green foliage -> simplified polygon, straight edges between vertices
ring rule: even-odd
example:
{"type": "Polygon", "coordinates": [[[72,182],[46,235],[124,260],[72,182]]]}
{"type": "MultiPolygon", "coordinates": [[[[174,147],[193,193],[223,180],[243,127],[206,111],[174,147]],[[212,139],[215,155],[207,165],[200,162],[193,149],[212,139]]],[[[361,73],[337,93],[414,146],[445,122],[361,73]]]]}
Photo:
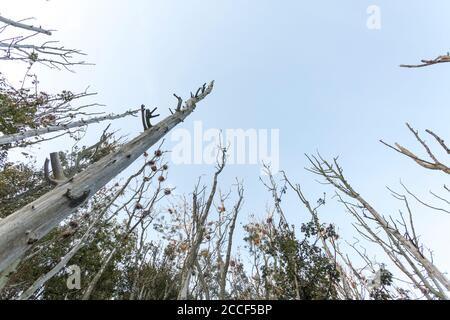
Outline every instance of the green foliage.
{"type": "MultiPolygon", "coordinates": [[[[133,238],[131,237],[125,240],[121,238],[123,226],[114,221],[110,221],[112,222],[101,224],[89,245],[84,247],[70,260],[69,265],[76,265],[80,267],[82,272],[82,277],[81,290],[69,290],[66,283],[68,274],[64,271],[51,279],[45,286],[42,298],[51,300],[68,298],[69,299],[82,299],[83,291],[101,267],[106,255],[117,246],[117,250],[99,281],[92,294],[90,299],[99,299],[101,300],[117,298],[117,289],[121,287],[123,269],[122,265],[132,259],[133,247],[133,238]]],[[[52,265],[57,263],[57,259],[65,254],[70,249],[69,247],[61,248],[58,243],[58,249],[52,251],[52,265]]],[[[43,259],[36,265],[45,266],[48,264],[48,256],[47,259],[43,259]]]]}
{"type": "Polygon", "coordinates": [[[290,228],[282,222],[277,226],[271,222],[267,223],[247,224],[245,228],[249,235],[244,239],[250,244],[251,254],[262,257],[264,261],[260,268],[266,298],[311,300],[316,299],[333,299],[337,297],[335,286],[339,279],[339,274],[334,263],[328,259],[321,248],[316,245],[316,241],[313,236],[319,232],[316,228],[314,223],[302,224],[302,231],[303,237],[300,241],[295,234],[294,227],[290,228]]]}
{"type": "MultiPolygon", "coordinates": [[[[158,259],[155,258],[155,254],[142,264],[132,262],[136,260],[130,260],[131,263],[126,264],[124,270],[122,284],[125,284],[120,288],[119,295],[120,299],[134,299],[157,300],[171,300],[176,299],[179,291],[180,275],[178,271],[170,262],[170,258],[164,254],[158,259]]],[[[160,245],[154,248],[156,254],[163,249],[160,245]]],[[[134,255],[140,255],[136,251],[134,255]]]]}
{"type": "MultiPolygon", "coordinates": [[[[0,72],[0,132],[6,135],[20,132],[28,128],[37,128],[46,125],[46,119],[53,117],[51,113],[46,112],[51,106],[55,98],[44,92],[38,92],[36,88],[37,81],[36,76],[32,75],[27,76],[33,78],[31,88],[24,87],[17,89],[10,85],[0,72]]],[[[56,100],[61,99],[65,96],[62,96],[56,100]]]]}
{"type": "MultiPolygon", "coordinates": [[[[118,291],[122,286],[124,267],[122,266],[132,259],[134,243],[134,238],[130,237],[126,240],[122,239],[123,225],[113,220],[100,224],[94,236],[88,244],[80,249],[70,261],[68,265],[76,265],[80,267],[82,273],[81,277],[82,285],[80,290],[75,289],[69,290],[66,283],[69,275],[65,269],[49,280],[34,298],[55,300],[66,299],[81,299],[83,291],[100,268],[105,255],[120,243],[120,245],[93,292],[91,296],[92,299],[112,299],[118,297],[118,291]]],[[[18,297],[22,291],[27,289],[37,278],[51,270],[85,232],[90,219],[95,214],[88,208],[84,214],[77,217],[73,217],[51,233],[40,242],[46,248],[22,262],[16,273],[11,277],[10,282],[16,284],[1,294],[3,299],[10,299],[18,297]],[[81,226],[69,234],[67,231],[73,228],[73,221],[81,226]]]]}
{"type": "Polygon", "coordinates": [[[2,167],[0,167],[0,218],[4,218],[20,208],[36,199],[50,190],[52,188],[45,182],[42,170],[37,170],[32,163],[19,163],[15,164],[11,163],[7,163],[2,167]]]}
{"type": "Polygon", "coordinates": [[[389,293],[389,288],[393,283],[393,274],[383,266],[382,266],[379,271],[379,279],[375,280],[380,282],[375,284],[377,285],[372,289],[370,293],[370,297],[375,300],[389,300],[392,298],[390,292],[389,293]]]}
{"type": "Polygon", "coordinates": [[[0,132],[4,134],[12,134],[20,132],[21,128],[28,127],[35,128],[36,126],[34,119],[37,109],[36,103],[34,104],[26,103],[26,101],[22,101],[13,96],[11,92],[6,92],[2,90],[0,92],[0,132]]]}

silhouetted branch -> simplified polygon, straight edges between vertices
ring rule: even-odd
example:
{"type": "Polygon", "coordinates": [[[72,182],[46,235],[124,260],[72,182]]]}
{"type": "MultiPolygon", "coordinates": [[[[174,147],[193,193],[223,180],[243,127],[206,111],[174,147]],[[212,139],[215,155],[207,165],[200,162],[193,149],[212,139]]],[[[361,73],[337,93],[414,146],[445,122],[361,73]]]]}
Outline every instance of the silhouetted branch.
{"type": "Polygon", "coordinates": [[[426,60],[424,59],[420,61],[423,63],[414,65],[412,64],[401,64],[400,67],[409,68],[416,68],[425,67],[437,64],[450,62],[450,55],[448,52],[446,55],[442,55],[432,60],[426,60]]]}

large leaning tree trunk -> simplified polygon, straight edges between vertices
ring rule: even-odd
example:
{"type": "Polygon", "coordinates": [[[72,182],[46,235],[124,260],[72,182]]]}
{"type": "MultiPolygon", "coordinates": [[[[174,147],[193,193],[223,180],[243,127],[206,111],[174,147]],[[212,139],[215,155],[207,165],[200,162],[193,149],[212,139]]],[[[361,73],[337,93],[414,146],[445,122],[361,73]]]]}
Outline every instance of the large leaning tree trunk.
{"type": "Polygon", "coordinates": [[[99,117],[95,117],[88,119],[81,119],[70,123],[50,126],[35,129],[31,129],[26,131],[8,135],[0,136],[0,145],[2,145],[17,142],[33,137],[38,136],[49,133],[81,127],[91,124],[109,120],[113,120],[121,118],[138,113],[141,110],[129,110],[124,113],[116,115],[112,114],[99,117]]]}
{"type": "Polygon", "coordinates": [[[197,103],[203,99],[213,90],[214,80],[208,86],[204,85],[183,104],[182,98],[177,97],[178,105],[174,112],[156,125],[148,127],[144,132],[111,154],[91,165],[82,172],[62,183],[49,192],[4,219],[0,220],[0,272],[4,270],[18,259],[37,241],[43,237],[74,211],[81,204],[131,164],[173,128],[193,112],[197,103]]]}

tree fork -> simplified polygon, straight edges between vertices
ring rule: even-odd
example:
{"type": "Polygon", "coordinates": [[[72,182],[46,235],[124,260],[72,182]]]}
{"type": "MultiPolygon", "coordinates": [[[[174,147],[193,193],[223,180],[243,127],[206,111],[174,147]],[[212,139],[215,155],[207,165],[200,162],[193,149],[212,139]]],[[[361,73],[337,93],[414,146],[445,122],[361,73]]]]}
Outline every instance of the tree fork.
{"type": "Polygon", "coordinates": [[[0,272],[4,270],[12,263],[18,259],[38,240],[47,234],[75,210],[74,203],[67,195],[68,188],[71,195],[87,195],[83,202],[93,195],[116,176],[130,165],[143,154],[173,128],[193,112],[197,103],[205,98],[213,90],[214,80],[207,87],[205,86],[188,100],[181,109],[145,131],[110,155],[91,165],[82,172],[76,175],[71,179],[59,185],[49,192],[0,221],[0,272]]]}

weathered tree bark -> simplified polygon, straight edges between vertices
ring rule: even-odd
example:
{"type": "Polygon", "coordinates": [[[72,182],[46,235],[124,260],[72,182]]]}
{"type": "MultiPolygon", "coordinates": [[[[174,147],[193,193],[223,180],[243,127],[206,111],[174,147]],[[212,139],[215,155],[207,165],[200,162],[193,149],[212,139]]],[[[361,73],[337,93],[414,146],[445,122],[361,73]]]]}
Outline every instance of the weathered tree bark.
{"type": "Polygon", "coordinates": [[[66,179],[59,157],[58,153],[55,152],[50,154],[50,159],[54,177],[56,180],[60,180],[61,181],[66,179]]]}
{"type": "MultiPolygon", "coordinates": [[[[88,226],[87,230],[83,235],[67,254],[61,258],[61,260],[48,272],[42,275],[24,292],[20,296],[17,300],[24,300],[28,299],[44,285],[48,281],[61,271],[69,262],[78,251],[88,244],[90,238],[101,226],[98,225],[107,213],[110,208],[120,196],[124,193],[130,182],[141,174],[148,165],[148,162],[144,162],[146,163],[134,174],[130,176],[124,184],[115,194],[112,198],[102,209],[92,223],[88,226]]],[[[115,216],[124,208],[121,205],[111,216],[115,216]]]]}
{"type": "Polygon", "coordinates": [[[76,121],[63,125],[48,126],[43,128],[33,129],[27,131],[9,135],[0,136],[0,145],[9,144],[9,143],[18,142],[31,137],[39,136],[45,134],[64,130],[68,130],[72,128],[82,127],[94,123],[98,123],[103,121],[119,119],[131,115],[133,115],[139,112],[139,110],[131,110],[122,114],[116,115],[112,114],[99,117],[95,117],[85,120],[83,119],[76,121]]]}
{"type": "Polygon", "coordinates": [[[85,170],[36,200],[0,221],[0,272],[6,269],[9,265],[20,257],[37,241],[46,235],[88,198],[94,194],[117,175],[125,169],[185,118],[193,112],[197,103],[203,99],[212,91],[214,82],[201,88],[185,102],[183,108],[178,107],[174,113],[150,128],[123,146],[115,152],[105,157],[99,161],[91,165],[85,170]]]}

